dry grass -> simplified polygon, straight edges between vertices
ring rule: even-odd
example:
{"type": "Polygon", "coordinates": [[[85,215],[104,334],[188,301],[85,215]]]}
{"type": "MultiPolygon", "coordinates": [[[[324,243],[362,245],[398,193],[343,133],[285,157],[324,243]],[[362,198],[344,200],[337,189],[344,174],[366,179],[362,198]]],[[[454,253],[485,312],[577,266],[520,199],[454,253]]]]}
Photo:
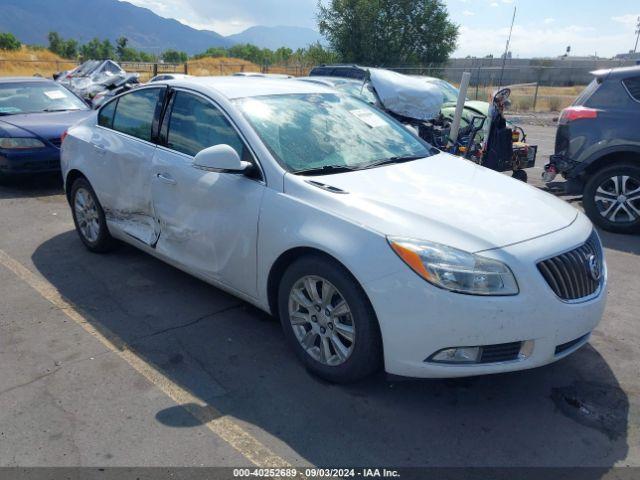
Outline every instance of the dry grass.
{"type": "MultiPolygon", "coordinates": [[[[541,86],[538,90],[538,94],[535,107],[535,111],[540,112],[558,112],[572,104],[576,97],[584,90],[585,86],[556,87],[550,86],[541,86]]],[[[535,94],[535,86],[514,86],[512,90],[511,98],[512,102],[512,110],[518,112],[529,112],[533,110],[533,106],[535,94]]],[[[489,100],[496,87],[491,86],[478,89],[477,100],[489,101],[489,100]]],[[[467,95],[469,98],[476,99],[476,87],[470,87],[467,95]]]]}
{"type": "Polygon", "coordinates": [[[210,76],[231,75],[240,72],[261,72],[260,66],[245,60],[235,58],[217,57],[207,57],[201,59],[193,60],[188,62],[188,70],[189,74],[199,76],[210,76]]]}
{"type": "Polygon", "coordinates": [[[56,72],[69,69],[75,67],[76,63],[62,58],[46,49],[34,49],[24,46],[20,50],[12,51],[0,50],[0,76],[32,76],[36,74],[46,77],[50,77],[56,72]]]}

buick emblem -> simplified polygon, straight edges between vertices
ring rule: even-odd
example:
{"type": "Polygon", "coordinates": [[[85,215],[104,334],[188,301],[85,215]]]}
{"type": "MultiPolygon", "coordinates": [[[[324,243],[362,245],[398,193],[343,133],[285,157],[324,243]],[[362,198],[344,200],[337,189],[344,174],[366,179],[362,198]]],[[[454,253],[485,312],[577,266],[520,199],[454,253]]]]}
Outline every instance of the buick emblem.
{"type": "Polygon", "coordinates": [[[602,274],[600,264],[597,257],[595,255],[591,255],[587,258],[587,262],[590,274],[594,281],[599,281],[602,274]]]}

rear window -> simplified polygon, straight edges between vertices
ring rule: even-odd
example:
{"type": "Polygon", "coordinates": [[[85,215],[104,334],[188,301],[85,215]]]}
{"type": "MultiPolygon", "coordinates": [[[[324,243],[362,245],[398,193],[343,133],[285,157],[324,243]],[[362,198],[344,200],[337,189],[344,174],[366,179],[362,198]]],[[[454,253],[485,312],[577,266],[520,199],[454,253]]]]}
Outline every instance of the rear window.
{"type": "Polygon", "coordinates": [[[585,104],[587,100],[591,97],[598,88],[600,84],[599,79],[595,78],[576,99],[573,104],[575,106],[581,106],[585,104]]]}
{"type": "Polygon", "coordinates": [[[623,83],[629,93],[636,101],[640,102],[640,76],[636,77],[629,78],[624,80],[623,83]]]}

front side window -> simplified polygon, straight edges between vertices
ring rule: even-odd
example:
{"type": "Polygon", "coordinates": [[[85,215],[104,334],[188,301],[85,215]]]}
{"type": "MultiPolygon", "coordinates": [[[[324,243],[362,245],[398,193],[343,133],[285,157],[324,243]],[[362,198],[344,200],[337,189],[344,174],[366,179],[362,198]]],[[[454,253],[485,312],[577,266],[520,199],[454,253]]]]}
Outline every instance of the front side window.
{"type": "Polygon", "coordinates": [[[332,167],[364,168],[368,165],[398,157],[427,157],[434,153],[433,149],[410,132],[403,126],[365,102],[345,95],[312,93],[264,96],[239,99],[235,102],[266,145],[287,171],[295,172],[332,167]]]}
{"type": "Polygon", "coordinates": [[[161,92],[160,88],[147,89],[134,91],[119,98],[116,109],[113,121],[113,129],[147,141],[151,141],[153,120],[161,92]]]}
{"type": "Polygon", "coordinates": [[[87,110],[88,106],[84,103],[76,96],[66,89],[53,82],[22,82],[20,83],[4,83],[0,84],[0,116],[16,114],[55,112],[77,110],[87,110]]]}
{"type": "Polygon", "coordinates": [[[167,138],[167,146],[172,149],[188,155],[194,156],[203,149],[213,146],[223,144],[229,145],[237,151],[240,158],[245,158],[246,154],[243,142],[220,110],[203,98],[181,91],[177,91],[169,121],[169,126],[167,138]]]}

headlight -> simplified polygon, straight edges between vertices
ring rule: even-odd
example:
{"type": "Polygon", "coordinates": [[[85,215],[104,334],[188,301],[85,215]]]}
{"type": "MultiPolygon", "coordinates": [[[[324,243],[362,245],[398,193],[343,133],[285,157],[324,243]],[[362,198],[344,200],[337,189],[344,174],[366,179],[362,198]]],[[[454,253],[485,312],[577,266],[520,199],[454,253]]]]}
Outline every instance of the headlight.
{"type": "Polygon", "coordinates": [[[419,275],[429,282],[438,287],[455,292],[476,295],[517,295],[519,291],[515,278],[508,266],[501,262],[443,245],[429,242],[401,238],[389,237],[388,240],[392,248],[401,259],[419,275]]]}
{"type": "Polygon", "coordinates": [[[0,138],[0,148],[5,149],[24,149],[41,148],[45,147],[43,142],[35,138],[0,138]]]}

